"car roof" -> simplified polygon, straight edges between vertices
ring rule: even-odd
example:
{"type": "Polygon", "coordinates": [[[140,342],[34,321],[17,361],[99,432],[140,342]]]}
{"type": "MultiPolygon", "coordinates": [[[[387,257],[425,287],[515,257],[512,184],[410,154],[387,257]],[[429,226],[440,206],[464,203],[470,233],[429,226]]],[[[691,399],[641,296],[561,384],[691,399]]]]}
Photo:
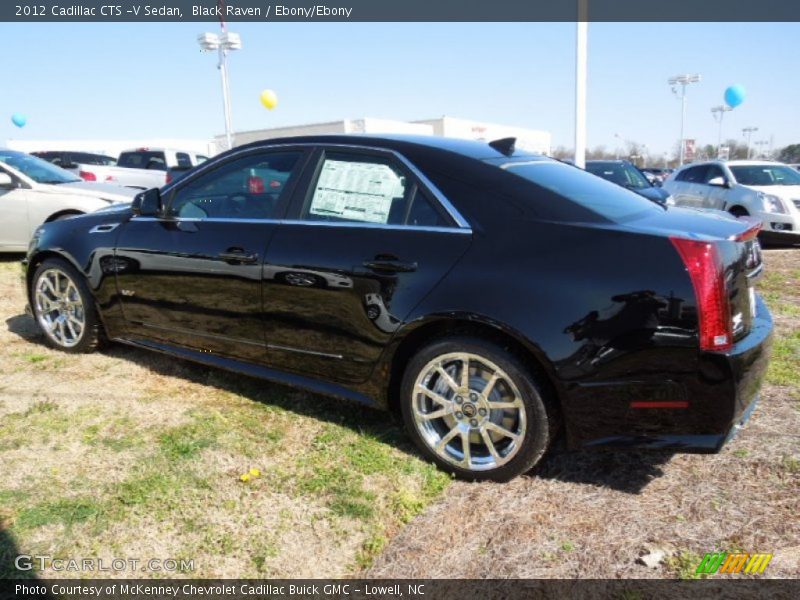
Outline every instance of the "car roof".
{"type": "MultiPolygon", "coordinates": [[[[256,141],[236,148],[238,150],[263,146],[298,143],[307,144],[320,144],[365,145],[399,151],[406,149],[410,146],[437,150],[454,153],[471,158],[480,160],[504,158],[510,157],[491,147],[488,142],[437,136],[401,134],[345,134],[333,135],[320,135],[274,138],[256,141]]],[[[516,149],[513,156],[523,156],[538,157],[542,155],[516,149]]]]}

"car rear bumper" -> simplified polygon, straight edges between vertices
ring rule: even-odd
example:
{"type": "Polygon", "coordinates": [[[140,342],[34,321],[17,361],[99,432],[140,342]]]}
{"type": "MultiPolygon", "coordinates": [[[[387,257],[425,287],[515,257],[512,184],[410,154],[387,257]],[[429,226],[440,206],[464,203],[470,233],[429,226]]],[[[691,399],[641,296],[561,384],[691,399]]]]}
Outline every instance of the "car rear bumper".
{"type": "Polygon", "coordinates": [[[672,450],[678,452],[707,453],[717,452],[734,437],[749,419],[756,407],[760,389],[766,374],[773,336],[773,320],[761,297],[757,297],[757,311],[749,334],[736,343],[730,351],[723,353],[703,353],[698,363],[700,373],[686,382],[688,409],[673,411],[668,417],[652,408],[637,419],[628,412],[621,426],[631,431],[584,441],[579,446],[595,448],[672,450]]]}

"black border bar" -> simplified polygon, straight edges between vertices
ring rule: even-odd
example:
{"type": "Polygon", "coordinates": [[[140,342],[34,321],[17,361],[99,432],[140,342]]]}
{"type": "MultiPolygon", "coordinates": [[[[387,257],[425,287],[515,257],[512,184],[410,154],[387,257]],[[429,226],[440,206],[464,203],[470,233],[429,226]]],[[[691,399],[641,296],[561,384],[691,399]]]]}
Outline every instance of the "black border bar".
{"type": "Polygon", "coordinates": [[[683,599],[740,598],[774,600],[794,600],[800,596],[800,580],[726,578],[698,580],[525,580],[513,579],[491,580],[414,580],[322,579],[300,580],[217,580],[163,579],[134,580],[100,579],[54,579],[0,580],[0,600],[171,600],[297,600],[301,599],[316,600],[468,600],[474,598],[483,600],[504,599],[565,599],[578,598],[585,600],[612,598],[663,599],[683,599]]]}
{"type": "MultiPolygon", "coordinates": [[[[586,1],[587,21],[596,22],[800,22],[800,2],[795,0],[483,0],[285,0],[274,2],[270,0],[226,0],[228,13],[223,16],[227,22],[559,22],[573,22],[578,20],[579,3],[586,1]]],[[[218,20],[216,0],[3,0],[0,4],[0,22],[209,22],[218,20]]]]}

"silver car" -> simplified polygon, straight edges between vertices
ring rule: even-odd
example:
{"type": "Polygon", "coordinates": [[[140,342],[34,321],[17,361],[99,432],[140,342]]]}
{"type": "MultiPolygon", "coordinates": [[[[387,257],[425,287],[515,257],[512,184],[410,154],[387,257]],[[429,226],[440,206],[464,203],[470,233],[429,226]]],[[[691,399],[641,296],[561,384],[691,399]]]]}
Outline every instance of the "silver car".
{"type": "Polygon", "coordinates": [[[114,203],[130,202],[138,191],[112,184],[88,183],[69,172],[46,161],[22,152],[0,149],[0,252],[21,252],[27,250],[29,240],[37,227],[43,223],[105,208],[114,203]]]}
{"type": "Polygon", "coordinates": [[[772,161],[735,160],[731,161],[714,161],[688,164],[674,173],[662,186],[673,197],[669,203],[675,205],[728,211],[736,217],[750,215],[762,220],[764,232],[769,232],[773,238],[780,238],[790,242],[800,242],[800,172],[784,164],[772,161]]]}

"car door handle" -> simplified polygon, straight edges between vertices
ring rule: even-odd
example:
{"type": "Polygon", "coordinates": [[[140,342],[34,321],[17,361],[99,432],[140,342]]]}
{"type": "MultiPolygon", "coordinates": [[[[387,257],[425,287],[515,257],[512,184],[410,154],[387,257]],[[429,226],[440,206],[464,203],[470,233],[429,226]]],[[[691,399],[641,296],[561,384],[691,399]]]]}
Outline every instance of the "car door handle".
{"type": "Polygon", "coordinates": [[[375,271],[384,272],[412,272],[417,270],[418,266],[417,262],[407,262],[396,260],[375,259],[369,260],[363,262],[364,267],[375,271]]]}
{"type": "Polygon", "coordinates": [[[230,250],[218,254],[218,258],[226,262],[233,262],[245,264],[251,264],[256,263],[258,259],[258,255],[254,253],[248,253],[242,250],[234,249],[228,249],[230,250]]]}

